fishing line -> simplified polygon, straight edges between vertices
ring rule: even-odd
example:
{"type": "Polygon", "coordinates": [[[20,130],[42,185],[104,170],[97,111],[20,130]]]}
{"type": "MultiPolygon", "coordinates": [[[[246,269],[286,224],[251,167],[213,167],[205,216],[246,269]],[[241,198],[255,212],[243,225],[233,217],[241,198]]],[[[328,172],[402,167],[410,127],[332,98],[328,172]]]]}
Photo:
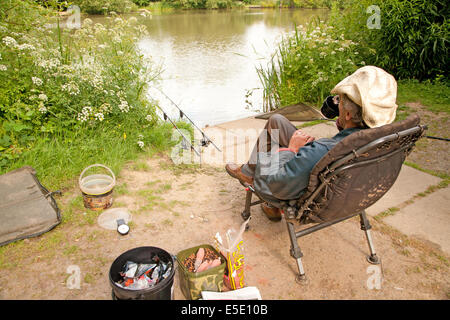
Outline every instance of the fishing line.
{"type": "Polygon", "coordinates": [[[450,141],[450,139],[448,138],[437,137],[431,136],[425,136],[426,138],[431,139],[441,140],[446,141],[450,141]]]}
{"type": "MultiPolygon", "coordinates": [[[[433,136],[427,136],[429,135],[423,137],[426,137],[424,138],[439,140],[446,141],[450,141],[450,139],[448,138],[437,137],[433,136]]],[[[334,119],[330,119],[322,118],[317,120],[326,121],[331,121],[335,122],[335,120],[334,119]]]]}
{"type": "Polygon", "coordinates": [[[211,142],[215,148],[219,151],[222,152],[206,134],[191,120],[177,104],[160,89],[156,87],[153,87],[163,94],[175,107],[179,110],[180,118],[186,117],[193,126],[201,133],[203,138],[201,141],[201,145],[204,146],[208,146],[211,142]]]}
{"type": "Polygon", "coordinates": [[[185,141],[189,143],[191,150],[193,150],[200,158],[201,156],[199,152],[198,152],[192,144],[184,135],[181,131],[165,112],[162,108],[157,105],[157,106],[163,113],[163,117],[164,121],[169,120],[170,122],[174,127],[181,135],[183,137],[183,141],[185,141]]]}

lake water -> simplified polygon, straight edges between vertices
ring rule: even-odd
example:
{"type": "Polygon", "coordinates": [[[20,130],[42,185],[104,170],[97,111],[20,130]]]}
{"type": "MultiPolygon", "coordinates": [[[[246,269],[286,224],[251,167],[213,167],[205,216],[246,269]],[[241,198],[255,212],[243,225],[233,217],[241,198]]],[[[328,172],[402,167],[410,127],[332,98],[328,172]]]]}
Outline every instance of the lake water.
{"type": "Polygon", "coordinates": [[[159,90],[150,87],[150,95],[159,101],[161,106],[168,114],[176,119],[178,112],[160,90],[183,110],[198,126],[213,125],[254,115],[262,111],[262,89],[256,70],[257,66],[266,65],[282,37],[293,31],[295,26],[308,22],[313,16],[326,17],[327,10],[295,9],[252,9],[248,10],[228,10],[222,11],[212,10],[186,11],[149,17],[145,22],[150,33],[148,37],[140,41],[139,46],[145,55],[150,55],[155,62],[161,63],[163,68],[162,79],[158,85],[159,90]],[[247,101],[245,96],[250,92],[247,101]]]}

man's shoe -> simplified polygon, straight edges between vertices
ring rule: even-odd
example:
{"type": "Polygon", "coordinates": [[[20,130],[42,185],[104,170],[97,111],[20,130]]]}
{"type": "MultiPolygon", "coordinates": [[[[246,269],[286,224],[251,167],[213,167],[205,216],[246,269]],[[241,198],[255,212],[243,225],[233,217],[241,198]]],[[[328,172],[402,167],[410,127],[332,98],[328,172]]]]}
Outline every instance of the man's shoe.
{"type": "Polygon", "coordinates": [[[242,182],[252,185],[253,183],[253,177],[245,175],[242,171],[242,166],[237,166],[239,165],[232,163],[230,163],[226,165],[225,168],[228,174],[242,182]]]}
{"type": "Polygon", "coordinates": [[[268,219],[269,219],[272,221],[280,221],[281,219],[281,210],[265,202],[264,201],[261,205],[262,211],[264,212],[268,219]]]}

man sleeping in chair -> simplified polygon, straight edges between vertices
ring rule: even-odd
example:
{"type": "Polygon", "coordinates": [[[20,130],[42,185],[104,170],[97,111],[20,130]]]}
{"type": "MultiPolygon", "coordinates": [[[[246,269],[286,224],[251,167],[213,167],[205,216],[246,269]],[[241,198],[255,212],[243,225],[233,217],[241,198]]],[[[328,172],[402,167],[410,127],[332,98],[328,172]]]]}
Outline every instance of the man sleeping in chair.
{"type": "Polygon", "coordinates": [[[393,76],[376,66],[366,66],[357,70],[337,84],[330,93],[335,96],[328,97],[321,110],[328,119],[337,116],[336,125],[339,131],[334,137],[317,139],[296,128],[290,121],[283,116],[278,114],[272,115],[268,120],[263,131],[259,137],[247,163],[240,165],[230,163],[226,165],[226,171],[233,177],[245,184],[253,185],[256,191],[265,202],[261,205],[263,211],[270,220],[281,220],[280,209],[275,205],[280,200],[287,200],[298,199],[305,191],[309,182],[310,172],[318,161],[341,140],[353,133],[363,129],[379,127],[393,122],[396,115],[396,109],[397,83],[393,76]]]}

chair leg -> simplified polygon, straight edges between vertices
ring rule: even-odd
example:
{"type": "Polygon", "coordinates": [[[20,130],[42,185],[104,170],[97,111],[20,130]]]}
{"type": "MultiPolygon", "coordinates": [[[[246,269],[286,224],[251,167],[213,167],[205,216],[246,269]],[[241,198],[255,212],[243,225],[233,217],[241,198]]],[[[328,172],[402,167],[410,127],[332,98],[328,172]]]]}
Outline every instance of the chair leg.
{"type": "Polygon", "coordinates": [[[246,193],[246,198],[244,211],[241,214],[242,218],[245,220],[247,220],[250,216],[251,215],[250,210],[251,206],[252,194],[253,194],[251,190],[247,190],[246,193]]]}
{"type": "Polygon", "coordinates": [[[372,264],[380,264],[380,259],[376,254],[371,235],[370,230],[372,228],[364,210],[360,214],[360,218],[361,230],[365,231],[365,233],[369,248],[370,252],[370,256],[367,257],[368,262],[372,264]]]}
{"type": "Polygon", "coordinates": [[[301,258],[303,255],[297,241],[297,239],[294,228],[293,223],[286,221],[286,223],[288,231],[291,244],[290,254],[296,260],[298,271],[298,273],[296,277],[296,281],[299,283],[303,284],[307,281],[301,258]]]}

